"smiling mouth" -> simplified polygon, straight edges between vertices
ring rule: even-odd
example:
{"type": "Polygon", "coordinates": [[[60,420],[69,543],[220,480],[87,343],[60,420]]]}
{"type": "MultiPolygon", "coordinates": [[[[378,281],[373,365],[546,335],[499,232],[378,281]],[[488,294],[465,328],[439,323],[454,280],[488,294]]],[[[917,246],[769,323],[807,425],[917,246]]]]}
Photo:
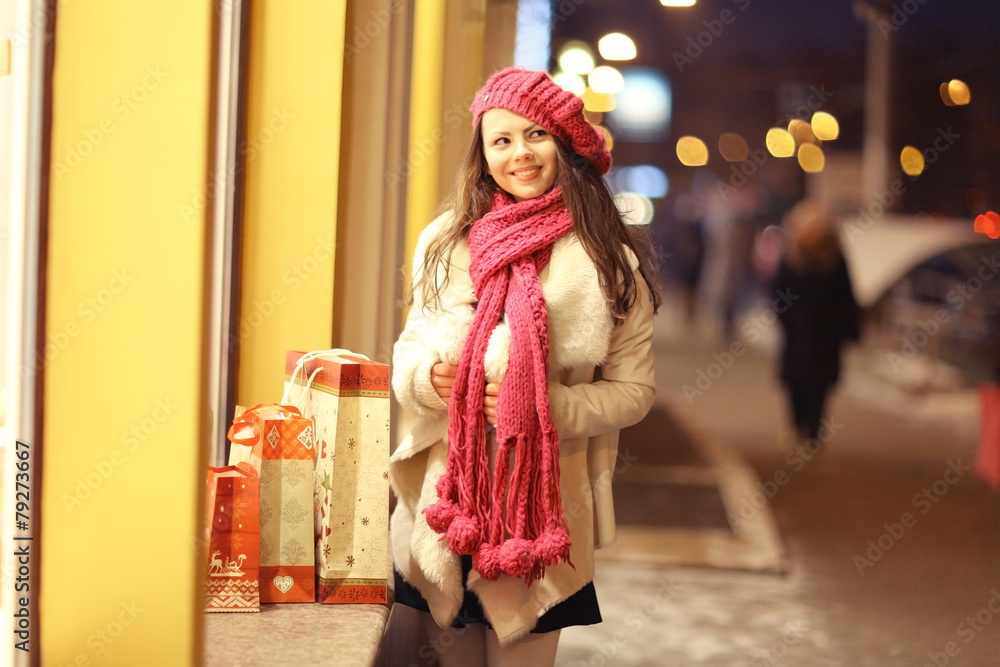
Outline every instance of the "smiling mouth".
{"type": "Polygon", "coordinates": [[[523,168],[511,172],[513,176],[518,177],[528,177],[533,176],[540,171],[541,167],[537,166],[533,166],[535,167],[523,168]]]}

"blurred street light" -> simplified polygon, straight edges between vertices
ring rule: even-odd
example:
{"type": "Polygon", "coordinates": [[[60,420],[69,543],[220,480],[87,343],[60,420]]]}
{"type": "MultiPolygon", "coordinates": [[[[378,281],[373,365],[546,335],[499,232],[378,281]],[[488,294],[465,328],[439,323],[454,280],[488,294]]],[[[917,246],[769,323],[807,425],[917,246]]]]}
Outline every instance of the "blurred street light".
{"type": "Polygon", "coordinates": [[[561,50],[558,57],[559,67],[565,72],[584,76],[589,74],[594,68],[595,64],[593,54],[589,45],[584,42],[578,41],[570,41],[561,50]]]}
{"type": "Polygon", "coordinates": [[[616,69],[607,65],[595,67],[590,73],[588,79],[590,87],[596,92],[601,93],[614,94],[623,91],[625,86],[623,75],[616,69]]]}
{"type": "Polygon", "coordinates": [[[601,38],[598,42],[598,50],[602,58],[606,60],[631,60],[636,58],[637,52],[634,41],[628,36],[622,33],[609,33],[601,38]]]}

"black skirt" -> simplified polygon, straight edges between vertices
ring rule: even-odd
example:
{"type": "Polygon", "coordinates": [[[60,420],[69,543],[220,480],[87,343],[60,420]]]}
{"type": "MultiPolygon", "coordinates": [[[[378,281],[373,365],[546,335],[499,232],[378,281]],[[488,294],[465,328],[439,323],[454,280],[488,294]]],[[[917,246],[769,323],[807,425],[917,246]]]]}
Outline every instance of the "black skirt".
{"type": "MultiPolygon", "coordinates": [[[[592,625],[602,622],[595,587],[590,581],[585,586],[568,598],[552,607],[542,615],[531,633],[546,633],[572,626],[592,625]]],[[[477,596],[467,588],[468,575],[471,570],[471,557],[462,555],[461,560],[465,590],[463,602],[451,626],[453,628],[463,628],[470,623],[484,624],[492,628],[485,615],[477,596]]],[[[405,580],[398,570],[394,570],[395,590],[394,602],[402,604],[429,613],[428,604],[419,591],[405,580]]]]}

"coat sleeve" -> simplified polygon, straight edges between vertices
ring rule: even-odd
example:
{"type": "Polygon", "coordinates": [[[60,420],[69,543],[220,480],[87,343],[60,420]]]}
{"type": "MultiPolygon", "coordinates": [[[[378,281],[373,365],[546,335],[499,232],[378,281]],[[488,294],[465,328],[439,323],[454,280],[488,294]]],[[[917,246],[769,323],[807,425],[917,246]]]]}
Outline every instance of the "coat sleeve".
{"type": "Polygon", "coordinates": [[[439,397],[430,381],[430,368],[440,360],[435,341],[434,322],[435,312],[426,308],[420,289],[413,289],[415,277],[420,275],[427,245],[443,226],[445,216],[441,216],[425,228],[418,241],[414,255],[412,276],[410,286],[413,291],[413,301],[402,332],[393,347],[392,388],[397,401],[407,411],[420,416],[427,416],[447,410],[447,404],[439,397]]]}
{"type": "Polygon", "coordinates": [[[585,438],[616,431],[639,422],[651,408],[656,391],[653,350],[654,313],[648,289],[642,276],[636,270],[635,275],[638,292],[636,301],[624,321],[613,329],[607,361],[600,368],[600,378],[594,382],[569,385],[550,383],[549,390],[550,407],[560,439],[585,438]]]}

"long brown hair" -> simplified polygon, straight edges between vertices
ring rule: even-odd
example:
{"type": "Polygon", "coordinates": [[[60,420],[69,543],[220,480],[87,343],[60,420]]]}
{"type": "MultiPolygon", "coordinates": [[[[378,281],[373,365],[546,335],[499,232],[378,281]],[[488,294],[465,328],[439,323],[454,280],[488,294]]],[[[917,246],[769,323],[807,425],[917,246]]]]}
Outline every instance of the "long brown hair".
{"type": "MultiPolygon", "coordinates": [[[[562,188],[563,198],[577,235],[596,268],[604,295],[609,304],[609,312],[616,324],[622,321],[637,299],[638,289],[629,260],[628,249],[639,259],[639,272],[650,291],[650,297],[655,312],[662,302],[654,253],[648,235],[624,223],[607,184],[598,172],[585,158],[569,150],[553,135],[557,148],[557,173],[555,183],[562,188]]],[[[450,225],[427,246],[422,269],[413,289],[421,289],[425,305],[437,301],[441,291],[447,284],[451,253],[460,240],[467,238],[473,224],[490,211],[498,186],[489,174],[482,147],[481,121],[476,124],[468,150],[460,171],[458,185],[452,204],[454,216],[450,225]],[[443,280],[438,278],[443,266],[443,280]]]]}

